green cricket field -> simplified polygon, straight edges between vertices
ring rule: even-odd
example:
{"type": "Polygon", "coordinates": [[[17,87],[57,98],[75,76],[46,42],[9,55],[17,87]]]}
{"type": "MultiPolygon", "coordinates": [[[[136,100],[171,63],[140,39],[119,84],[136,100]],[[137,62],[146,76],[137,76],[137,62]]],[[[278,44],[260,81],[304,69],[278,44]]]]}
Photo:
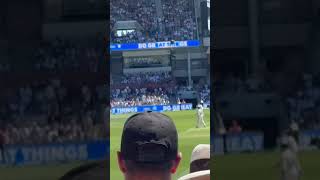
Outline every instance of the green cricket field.
{"type": "MultiPolygon", "coordinates": [[[[181,176],[187,174],[189,170],[189,165],[191,153],[194,147],[199,144],[210,144],[210,111],[205,109],[205,121],[208,127],[204,128],[195,128],[197,116],[196,115],[196,110],[190,110],[188,111],[182,111],[168,112],[164,113],[171,117],[175,123],[176,127],[178,131],[179,141],[179,150],[182,154],[182,160],[177,172],[174,176],[174,180],[181,176]]],[[[120,180],[124,178],[120,171],[118,167],[117,160],[117,153],[120,149],[120,143],[122,132],[123,127],[125,120],[131,115],[111,115],[110,134],[110,174],[111,180],[120,180]]]]}

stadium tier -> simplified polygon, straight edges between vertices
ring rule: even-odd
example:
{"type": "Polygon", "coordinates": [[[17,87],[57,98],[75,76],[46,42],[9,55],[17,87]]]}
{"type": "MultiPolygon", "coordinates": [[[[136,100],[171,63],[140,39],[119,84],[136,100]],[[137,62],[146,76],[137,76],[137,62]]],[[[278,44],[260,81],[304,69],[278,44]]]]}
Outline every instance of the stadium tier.
{"type": "Polygon", "coordinates": [[[179,41],[196,39],[197,26],[194,13],[193,1],[189,0],[178,0],[170,1],[172,0],[153,1],[145,0],[131,1],[119,0],[121,1],[114,0],[110,0],[110,18],[111,22],[110,25],[113,32],[110,34],[112,43],[136,43],[145,42],[168,41],[174,40],[179,41]],[[123,22],[123,26],[118,25],[123,22]]]}

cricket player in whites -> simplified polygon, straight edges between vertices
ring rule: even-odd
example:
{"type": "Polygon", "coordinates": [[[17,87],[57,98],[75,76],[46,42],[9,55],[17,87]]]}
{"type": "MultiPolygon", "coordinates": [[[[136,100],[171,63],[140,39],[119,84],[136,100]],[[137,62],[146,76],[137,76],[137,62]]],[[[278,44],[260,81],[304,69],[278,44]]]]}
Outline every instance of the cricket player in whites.
{"type": "Polygon", "coordinates": [[[206,127],[206,125],[204,119],[204,114],[203,105],[203,101],[201,100],[200,104],[197,105],[197,121],[196,128],[199,128],[206,127]]]}
{"type": "Polygon", "coordinates": [[[281,139],[281,180],[299,180],[301,176],[302,173],[300,163],[295,150],[290,147],[290,141],[288,138],[288,136],[283,136],[281,139]]]}

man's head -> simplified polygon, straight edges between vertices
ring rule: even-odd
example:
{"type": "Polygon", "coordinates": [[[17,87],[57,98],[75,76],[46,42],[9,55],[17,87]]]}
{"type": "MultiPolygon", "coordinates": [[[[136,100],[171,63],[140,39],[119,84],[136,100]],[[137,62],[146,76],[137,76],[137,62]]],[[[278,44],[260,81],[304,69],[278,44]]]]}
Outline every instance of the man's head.
{"type": "Polygon", "coordinates": [[[191,173],[204,170],[208,170],[210,169],[209,165],[210,159],[210,145],[208,144],[199,144],[194,148],[191,156],[190,169],[190,173],[191,173]]]}
{"type": "Polygon", "coordinates": [[[149,179],[153,176],[157,177],[160,179],[171,179],[171,174],[175,173],[181,159],[181,153],[178,152],[178,136],[176,128],[171,118],[161,113],[149,112],[139,113],[129,117],[124,126],[121,142],[121,150],[118,154],[118,162],[120,169],[124,174],[126,179],[130,180],[133,179],[149,179]]]}

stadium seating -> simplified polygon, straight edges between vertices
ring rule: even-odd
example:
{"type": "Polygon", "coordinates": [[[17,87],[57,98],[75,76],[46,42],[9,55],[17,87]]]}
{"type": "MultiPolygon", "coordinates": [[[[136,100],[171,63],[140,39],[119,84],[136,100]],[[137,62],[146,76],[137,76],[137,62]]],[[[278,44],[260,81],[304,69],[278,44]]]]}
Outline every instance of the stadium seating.
{"type": "Polygon", "coordinates": [[[119,37],[114,34],[116,33],[111,33],[111,43],[126,43],[149,42],[161,41],[176,40],[187,40],[196,39],[196,34],[197,26],[195,22],[195,18],[193,9],[190,0],[176,0],[172,1],[166,0],[161,1],[162,4],[158,5],[154,4],[153,1],[143,0],[134,1],[116,0],[112,0],[110,10],[110,25],[112,30],[117,21],[124,21],[135,20],[142,26],[142,30],[135,31],[124,36],[119,37]]]}

